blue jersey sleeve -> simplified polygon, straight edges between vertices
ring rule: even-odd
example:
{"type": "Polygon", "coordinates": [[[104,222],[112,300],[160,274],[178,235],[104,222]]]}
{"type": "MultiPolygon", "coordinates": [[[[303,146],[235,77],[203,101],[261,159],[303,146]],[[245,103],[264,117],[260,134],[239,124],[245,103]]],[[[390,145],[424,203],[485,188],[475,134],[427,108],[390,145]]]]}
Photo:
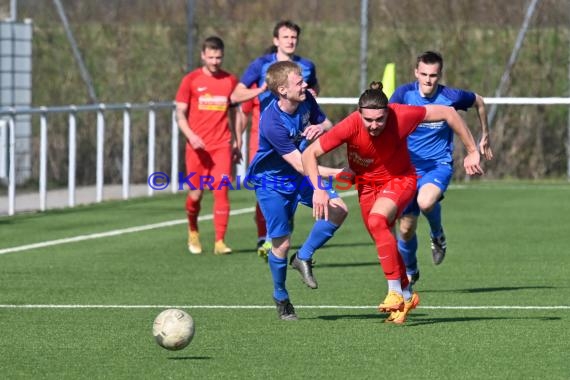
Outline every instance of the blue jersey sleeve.
{"type": "Polygon", "coordinates": [[[271,122],[270,127],[264,129],[264,133],[265,137],[277,154],[281,156],[285,155],[297,150],[297,147],[291,139],[290,134],[290,130],[283,122],[280,118],[273,117],[271,122]]]}
{"type": "Polygon", "coordinates": [[[256,59],[248,66],[239,81],[244,84],[248,88],[255,84],[260,82],[263,69],[263,62],[262,57],[256,59]]]}
{"type": "Polygon", "coordinates": [[[456,109],[465,111],[469,108],[473,106],[476,97],[474,93],[472,92],[456,88],[452,88],[444,86],[442,87],[441,95],[450,100],[451,102],[450,106],[454,107],[456,109]]]}

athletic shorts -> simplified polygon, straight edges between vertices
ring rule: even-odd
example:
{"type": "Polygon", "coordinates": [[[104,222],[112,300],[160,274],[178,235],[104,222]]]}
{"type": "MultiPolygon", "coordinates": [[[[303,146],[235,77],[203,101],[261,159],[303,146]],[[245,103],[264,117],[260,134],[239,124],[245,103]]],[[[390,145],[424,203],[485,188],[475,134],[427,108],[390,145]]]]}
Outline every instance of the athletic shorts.
{"type": "Polygon", "coordinates": [[[413,198],[416,192],[417,180],[415,175],[398,177],[387,182],[380,186],[372,186],[366,185],[359,189],[359,201],[361,208],[361,214],[365,225],[367,226],[368,217],[373,206],[376,201],[381,198],[389,198],[396,204],[397,210],[396,219],[401,215],[405,208],[413,198]]]}
{"type": "Polygon", "coordinates": [[[426,184],[432,184],[440,188],[443,194],[447,189],[451,181],[453,174],[453,163],[438,163],[427,170],[417,169],[418,178],[417,185],[417,190],[415,195],[409,205],[404,209],[403,215],[413,215],[418,216],[420,213],[420,209],[417,200],[417,195],[420,188],[426,184]]]}
{"type": "MultiPolygon", "coordinates": [[[[279,191],[272,186],[260,187],[256,187],[256,196],[263,214],[266,220],[267,234],[268,238],[277,238],[289,235],[293,232],[293,221],[296,210],[299,203],[312,208],[312,200],[314,191],[310,186],[306,185],[291,193],[286,193],[279,191]]],[[[330,199],[334,199],[340,196],[336,193],[332,186],[326,186],[330,199]]]]}
{"type": "Polygon", "coordinates": [[[193,187],[186,185],[185,186],[191,189],[206,190],[228,189],[227,182],[232,180],[231,173],[231,147],[229,145],[211,150],[200,149],[196,150],[186,147],[185,158],[187,181],[191,183],[193,187]],[[227,186],[219,186],[223,179],[227,186]]]}

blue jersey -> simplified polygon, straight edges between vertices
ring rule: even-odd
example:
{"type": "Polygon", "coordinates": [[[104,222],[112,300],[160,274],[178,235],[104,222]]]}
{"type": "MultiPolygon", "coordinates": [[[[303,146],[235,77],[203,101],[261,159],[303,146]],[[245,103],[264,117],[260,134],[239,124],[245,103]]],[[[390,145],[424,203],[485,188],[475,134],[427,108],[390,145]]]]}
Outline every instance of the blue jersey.
{"type": "MultiPolygon", "coordinates": [[[[451,163],[453,150],[453,131],[445,121],[421,123],[416,129],[408,138],[408,147],[413,164],[418,169],[427,169],[435,163],[451,163]]],[[[389,102],[420,106],[431,105],[444,105],[453,107],[457,110],[466,110],[475,104],[475,93],[455,88],[447,87],[443,85],[439,85],[435,93],[432,97],[422,97],[419,90],[419,85],[417,81],[397,87],[389,102]]]]}
{"type": "Polygon", "coordinates": [[[306,91],[306,100],[301,103],[293,114],[289,114],[281,110],[276,99],[272,101],[261,114],[259,129],[259,148],[248,169],[247,175],[249,182],[256,186],[273,186],[277,184],[286,186],[277,186],[279,191],[290,194],[298,190],[306,178],[281,157],[296,150],[302,151],[308,146],[308,142],[302,134],[309,125],[319,124],[325,121],[326,117],[309,91],[306,91]]]}
{"type": "MultiPolygon", "coordinates": [[[[271,53],[262,56],[252,61],[245,71],[240,80],[246,87],[251,87],[254,83],[260,88],[265,83],[265,79],[268,68],[274,63],[278,62],[276,53],[271,53]]],[[[303,80],[307,83],[309,88],[313,88],[318,84],[314,62],[296,55],[292,57],[292,61],[301,67],[303,80]]],[[[277,98],[268,90],[267,90],[259,95],[260,106],[260,110],[263,111],[271,101],[277,98]]]]}

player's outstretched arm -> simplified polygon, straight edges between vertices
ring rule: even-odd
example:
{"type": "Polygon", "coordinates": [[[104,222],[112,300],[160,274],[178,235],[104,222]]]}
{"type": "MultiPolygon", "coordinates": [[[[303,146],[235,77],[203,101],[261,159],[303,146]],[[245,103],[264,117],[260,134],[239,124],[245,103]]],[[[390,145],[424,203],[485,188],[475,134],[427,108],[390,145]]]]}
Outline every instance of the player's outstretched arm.
{"type": "Polygon", "coordinates": [[[306,174],[310,180],[313,187],[315,189],[313,195],[313,217],[316,219],[323,219],[328,220],[328,210],[329,196],[327,192],[318,186],[321,174],[318,163],[318,157],[325,153],[324,152],[321,146],[319,138],[305,150],[302,155],[302,165],[306,174]]]}
{"type": "Polygon", "coordinates": [[[267,85],[264,83],[262,87],[256,88],[258,87],[250,88],[246,87],[243,83],[239,82],[231,94],[230,99],[232,103],[239,103],[247,101],[254,98],[265,91],[267,89],[267,85]]]}
{"type": "Polygon", "coordinates": [[[445,120],[453,131],[461,140],[467,150],[467,154],[464,160],[464,167],[468,175],[479,175],[484,173],[480,165],[480,155],[475,141],[470,131],[462,117],[457,112],[454,108],[440,105],[426,105],[426,113],[424,121],[436,121],[445,120]]]}
{"type": "Polygon", "coordinates": [[[474,107],[476,108],[481,128],[481,139],[479,143],[479,150],[481,155],[487,160],[491,160],[493,157],[493,153],[491,147],[489,132],[488,122],[484,99],[479,95],[475,94],[476,98],[475,99],[474,107]]]}

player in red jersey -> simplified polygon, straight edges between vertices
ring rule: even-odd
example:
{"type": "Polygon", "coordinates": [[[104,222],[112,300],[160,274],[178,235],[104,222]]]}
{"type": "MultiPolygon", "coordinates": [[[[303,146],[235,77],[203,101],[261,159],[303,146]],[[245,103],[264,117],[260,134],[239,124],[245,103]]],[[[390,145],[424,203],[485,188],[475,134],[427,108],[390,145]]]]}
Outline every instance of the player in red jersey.
{"type": "Polygon", "coordinates": [[[434,121],[445,120],[462,141],[468,152],[464,160],[464,166],[468,175],[476,175],[484,173],[480,164],[480,155],[472,135],[461,116],[451,107],[437,105],[413,106],[389,104],[380,82],[372,82],[371,86],[359,98],[358,109],[332,128],[329,132],[320,137],[303,152],[302,159],[305,172],[309,177],[315,189],[313,197],[313,216],[318,219],[327,219],[328,194],[319,187],[319,173],[316,158],[346,143],[349,168],[353,173],[361,207],[361,212],[364,223],[375,243],[379,260],[388,283],[388,294],[378,307],[380,312],[391,312],[386,321],[400,324],[404,322],[409,311],[419,303],[419,296],[412,291],[406,272],[403,260],[397,250],[397,243],[392,231],[394,222],[414,196],[416,189],[416,176],[407,147],[407,137],[423,121],[434,121]]]}
{"type": "Polygon", "coordinates": [[[190,186],[186,202],[186,209],[189,225],[188,250],[194,254],[200,254],[202,250],[198,229],[198,215],[204,189],[213,189],[215,239],[214,254],[228,254],[233,251],[224,242],[229,216],[230,207],[228,194],[229,184],[231,180],[231,164],[241,159],[241,136],[235,133],[236,108],[230,106],[230,96],[237,83],[237,77],[221,69],[224,52],[224,44],[220,38],[214,36],[205,39],[201,51],[202,67],[192,71],[183,77],[176,96],[176,118],[179,128],[186,138],[185,159],[187,180],[190,186]]]}

